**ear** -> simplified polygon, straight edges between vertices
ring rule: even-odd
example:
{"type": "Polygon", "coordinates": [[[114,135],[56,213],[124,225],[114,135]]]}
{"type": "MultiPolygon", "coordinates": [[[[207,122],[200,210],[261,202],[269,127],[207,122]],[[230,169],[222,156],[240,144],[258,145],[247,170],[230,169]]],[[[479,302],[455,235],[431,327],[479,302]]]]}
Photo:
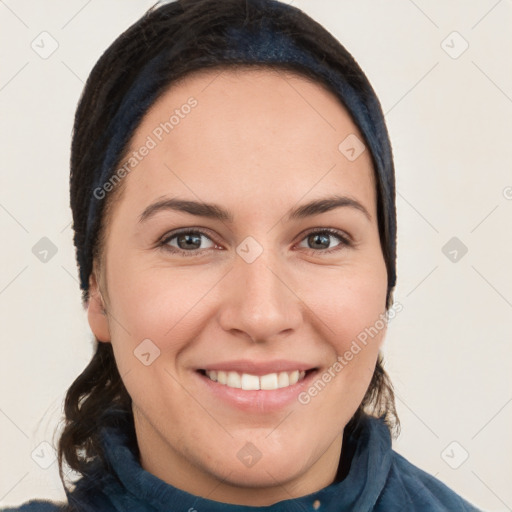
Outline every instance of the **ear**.
{"type": "Polygon", "coordinates": [[[106,315],[104,301],[101,294],[96,277],[96,272],[94,271],[90,274],[89,283],[88,319],[88,321],[91,329],[98,341],[105,342],[111,342],[111,337],[109,327],[108,319],[106,315]]]}

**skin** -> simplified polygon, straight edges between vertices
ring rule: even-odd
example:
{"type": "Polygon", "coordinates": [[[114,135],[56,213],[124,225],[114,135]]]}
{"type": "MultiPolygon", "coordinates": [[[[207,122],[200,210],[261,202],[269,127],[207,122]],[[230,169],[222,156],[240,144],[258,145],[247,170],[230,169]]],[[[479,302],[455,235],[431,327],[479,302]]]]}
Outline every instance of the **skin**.
{"type": "MultiPolygon", "coordinates": [[[[211,363],[242,358],[264,360],[281,358],[309,362],[323,373],[366,327],[373,325],[385,309],[387,274],[379,238],[373,168],[368,149],[352,162],[337,147],[351,133],[364,140],[341,103],[325,87],[294,74],[269,70],[246,69],[196,72],[172,87],[149,109],[130,142],[132,150],[141,147],[155,128],[192,95],[199,103],[123,180],[121,198],[113,204],[101,266],[97,261],[90,279],[89,324],[98,341],[112,343],[120,374],[131,397],[142,467],[164,481],[190,493],[221,502],[263,506],[314,492],[333,482],[340,457],[344,427],[358,407],[369,385],[386,329],[382,329],[307,406],[296,401],[281,410],[269,413],[241,411],[205,393],[194,370],[211,363]],[[147,206],[164,196],[218,204],[234,214],[233,223],[170,210],[161,211],[141,224],[137,219],[147,206]],[[369,219],[358,209],[345,206],[302,219],[287,220],[289,209],[334,194],[349,196],[367,208],[369,219]],[[157,242],[178,228],[201,228],[206,234],[193,247],[194,256],[175,254],[157,246],[157,242]],[[263,247],[262,255],[249,264],[235,250],[250,235],[263,247]],[[151,339],[161,354],[147,367],[133,353],[143,339],[151,339]],[[263,456],[250,468],[241,463],[236,453],[250,440],[263,456]],[[307,232],[329,228],[353,239],[349,247],[332,235],[319,244],[307,232]]],[[[166,247],[191,251],[177,236],[166,247]]]]}

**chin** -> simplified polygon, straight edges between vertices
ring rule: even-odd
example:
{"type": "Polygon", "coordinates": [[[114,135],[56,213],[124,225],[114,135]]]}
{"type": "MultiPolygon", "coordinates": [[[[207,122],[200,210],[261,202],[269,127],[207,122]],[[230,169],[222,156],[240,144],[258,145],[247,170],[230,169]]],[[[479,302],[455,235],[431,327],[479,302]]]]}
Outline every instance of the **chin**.
{"type": "Polygon", "coordinates": [[[253,467],[241,467],[237,464],[226,465],[224,459],[223,464],[223,469],[221,474],[215,474],[216,478],[222,481],[226,484],[236,487],[257,488],[263,488],[281,486],[301,476],[302,472],[302,468],[297,468],[295,464],[295,457],[287,455],[282,455],[279,463],[273,458],[265,462],[261,458],[253,467]]]}
{"type": "Polygon", "coordinates": [[[251,443],[251,436],[245,437],[234,442],[235,449],[220,450],[216,455],[215,465],[221,475],[216,475],[236,486],[261,487],[275,486],[299,477],[307,470],[310,464],[318,458],[314,453],[308,454],[306,446],[303,441],[293,444],[283,444],[279,442],[270,443],[269,440],[257,439],[256,435],[251,443]]]}

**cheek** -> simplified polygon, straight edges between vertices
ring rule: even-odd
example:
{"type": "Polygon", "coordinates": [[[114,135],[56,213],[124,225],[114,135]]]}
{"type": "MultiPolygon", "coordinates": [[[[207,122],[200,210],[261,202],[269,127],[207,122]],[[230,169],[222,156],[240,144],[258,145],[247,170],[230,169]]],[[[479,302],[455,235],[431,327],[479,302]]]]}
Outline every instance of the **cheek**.
{"type": "MultiPolygon", "coordinates": [[[[216,307],[212,302],[220,304],[225,297],[218,295],[220,289],[225,290],[222,285],[217,286],[224,272],[212,269],[211,266],[179,267],[170,268],[164,264],[145,263],[143,258],[121,258],[113,254],[112,260],[120,263],[109,267],[108,279],[111,298],[111,311],[115,320],[111,327],[119,336],[126,337],[128,332],[135,343],[147,338],[157,340],[163,350],[170,341],[174,343],[183,337],[183,330],[199,329],[216,307]]],[[[354,262],[340,268],[308,267],[307,275],[302,267],[290,270],[286,278],[302,301],[297,300],[296,308],[302,308],[304,303],[311,316],[310,321],[317,324],[319,328],[339,351],[344,351],[351,340],[376,322],[385,310],[385,296],[387,280],[386,269],[383,260],[372,259],[364,262],[354,262]]]]}
{"type": "Polygon", "coordinates": [[[192,330],[199,329],[206,317],[203,305],[207,303],[207,295],[219,279],[218,275],[211,271],[201,271],[198,266],[193,270],[151,265],[143,262],[142,258],[138,261],[134,258],[131,263],[126,260],[122,266],[113,267],[109,275],[110,282],[113,322],[111,322],[113,344],[122,342],[125,347],[128,337],[135,346],[146,338],[153,340],[161,351],[176,352],[193,337],[192,330]]]}
{"type": "MultiPolygon", "coordinates": [[[[161,262],[155,266],[155,262],[138,254],[122,258],[122,251],[113,251],[107,269],[113,321],[110,322],[113,346],[120,358],[119,363],[127,371],[134,362],[133,355],[140,343],[147,339],[152,340],[161,352],[165,352],[168,361],[172,361],[194,339],[199,335],[224,302],[226,290],[225,283],[219,285],[225,270],[215,269],[208,265],[191,267],[171,267],[161,262]]],[[[367,256],[341,267],[307,266],[307,272],[302,265],[286,270],[286,280],[294,289],[296,296],[296,306],[304,312],[304,324],[298,329],[315,330],[314,338],[329,346],[334,360],[352,348],[355,339],[365,348],[350,363],[350,368],[370,368],[374,362],[383,334],[382,325],[377,335],[369,335],[367,331],[379,321],[385,310],[386,269],[383,259],[367,256]]]]}
{"type": "Polygon", "coordinates": [[[341,270],[337,270],[330,276],[317,274],[316,278],[309,280],[309,286],[305,289],[303,297],[305,301],[323,323],[327,338],[332,340],[334,346],[341,350],[345,350],[348,343],[377,322],[381,328],[380,321],[385,312],[385,305],[387,278],[385,266],[377,261],[375,265],[355,266],[348,266],[341,270]]]}
{"type": "Polygon", "coordinates": [[[215,282],[212,278],[203,279],[198,274],[191,279],[192,273],[180,273],[179,270],[140,266],[136,270],[133,266],[128,273],[126,262],[123,267],[113,270],[110,275],[112,286],[111,301],[113,305],[111,326],[112,344],[119,372],[130,395],[137,404],[148,410],[159,410],[162,406],[162,390],[173,398],[171,402],[176,408],[175,414],[187,404],[188,395],[184,395],[176,378],[181,379],[179,364],[180,354],[188,348],[204,324],[205,312],[201,307],[202,299],[215,282]]]}
{"type": "Polygon", "coordinates": [[[305,301],[310,306],[313,313],[312,318],[316,317],[315,324],[323,334],[322,338],[330,344],[332,355],[332,364],[329,371],[319,376],[329,383],[331,402],[339,400],[340,395],[345,400],[353,400],[353,409],[358,406],[368,386],[373,374],[378,353],[386,332],[385,304],[387,277],[385,267],[377,263],[357,270],[353,269],[340,273],[329,280],[316,280],[316,286],[309,287],[309,292],[303,296],[305,301]]]}

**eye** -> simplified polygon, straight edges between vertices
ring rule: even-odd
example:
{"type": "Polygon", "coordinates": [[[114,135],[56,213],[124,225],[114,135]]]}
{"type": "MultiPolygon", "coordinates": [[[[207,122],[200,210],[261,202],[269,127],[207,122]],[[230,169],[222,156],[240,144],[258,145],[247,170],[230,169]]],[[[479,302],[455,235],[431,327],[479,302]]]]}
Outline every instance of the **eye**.
{"type": "MultiPolygon", "coordinates": [[[[165,236],[157,245],[169,252],[185,256],[198,256],[210,249],[216,248],[220,248],[212,239],[208,234],[201,230],[195,229],[184,229],[165,236]],[[208,245],[201,247],[201,244],[206,240],[208,245]]],[[[329,253],[343,249],[345,247],[352,247],[351,238],[333,229],[324,228],[311,231],[302,239],[307,245],[299,245],[299,247],[305,247],[312,252],[317,253],[329,253]],[[331,239],[336,239],[338,243],[331,247],[331,239]]]]}
{"type": "Polygon", "coordinates": [[[202,231],[198,230],[192,230],[188,229],[179,232],[175,232],[164,238],[159,244],[159,246],[173,253],[177,253],[186,256],[197,256],[200,251],[216,247],[216,245],[208,235],[202,231]],[[210,244],[205,247],[201,247],[201,243],[206,239],[210,244]]]}
{"type": "MultiPolygon", "coordinates": [[[[336,230],[324,228],[320,230],[310,231],[303,240],[307,243],[306,248],[310,249],[314,252],[329,253],[343,249],[345,247],[350,247],[352,244],[348,236],[341,233],[336,230]],[[332,247],[329,239],[336,238],[339,242],[332,247]],[[320,250],[325,249],[327,250],[320,250]]],[[[304,247],[304,245],[299,245],[299,247],[304,247]]]]}

